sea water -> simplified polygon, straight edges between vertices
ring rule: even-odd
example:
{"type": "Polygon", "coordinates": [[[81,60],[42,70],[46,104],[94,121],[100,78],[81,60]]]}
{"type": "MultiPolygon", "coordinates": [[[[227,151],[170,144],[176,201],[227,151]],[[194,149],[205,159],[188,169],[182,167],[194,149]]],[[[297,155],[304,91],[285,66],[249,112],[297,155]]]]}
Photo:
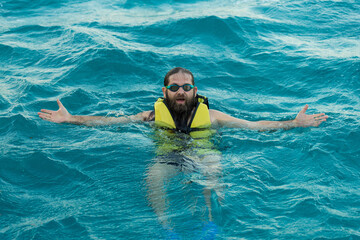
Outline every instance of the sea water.
{"type": "MultiPolygon", "coordinates": [[[[173,67],[182,66],[193,72],[199,93],[209,98],[210,108],[247,120],[291,120],[308,103],[310,114],[325,112],[330,118],[317,128],[302,128],[269,132],[221,128],[216,131],[214,143],[221,156],[221,175],[218,180],[223,189],[223,199],[219,202],[216,195],[212,194],[213,222],[217,227],[216,239],[360,239],[360,3],[356,0],[271,0],[198,0],[125,1],[93,0],[60,1],[0,0],[0,239],[165,239],[167,235],[149,201],[149,189],[146,181],[149,170],[156,160],[157,143],[154,139],[154,128],[150,123],[92,127],[50,123],[40,119],[36,113],[42,109],[57,110],[56,99],[60,99],[70,113],[80,115],[125,116],[153,109],[153,104],[162,94],[163,76],[173,67]]],[[[202,177],[179,172],[167,185],[166,195],[168,202],[166,215],[171,221],[173,231],[182,239],[199,239],[204,236],[203,226],[209,221],[201,183],[187,180],[202,177]]]]}

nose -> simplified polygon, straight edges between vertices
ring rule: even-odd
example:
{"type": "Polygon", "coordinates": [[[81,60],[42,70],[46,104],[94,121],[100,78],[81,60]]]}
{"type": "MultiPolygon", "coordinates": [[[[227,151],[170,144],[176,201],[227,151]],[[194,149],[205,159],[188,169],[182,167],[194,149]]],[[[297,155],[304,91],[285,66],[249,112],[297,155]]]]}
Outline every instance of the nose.
{"type": "Polygon", "coordinates": [[[180,87],[177,92],[179,94],[184,94],[185,92],[183,88],[184,87],[180,87]]]}

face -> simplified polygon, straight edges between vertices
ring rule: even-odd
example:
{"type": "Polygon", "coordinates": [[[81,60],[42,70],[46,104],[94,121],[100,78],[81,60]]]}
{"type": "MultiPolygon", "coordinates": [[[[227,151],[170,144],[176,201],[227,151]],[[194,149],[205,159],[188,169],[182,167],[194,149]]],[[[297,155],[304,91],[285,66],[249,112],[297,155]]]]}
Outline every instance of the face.
{"type": "MultiPolygon", "coordinates": [[[[197,90],[197,87],[195,87],[189,91],[188,92],[184,91],[184,89],[180,87],[177,92],[173,92],[171,91],[165,87],[162,88],[162,89],[164,96],[164,98],[168,101],[170,109],[171,108],[176,112],[184,112],[192,109],[194,102],[197,90]]],[[[192,84],[191,76],[189,74],[180,72],[175,74],[174,74],[169,77],[169,83],[168,85],[176,84],[180,86],[184,85],[185,84],[192,84]]]]}

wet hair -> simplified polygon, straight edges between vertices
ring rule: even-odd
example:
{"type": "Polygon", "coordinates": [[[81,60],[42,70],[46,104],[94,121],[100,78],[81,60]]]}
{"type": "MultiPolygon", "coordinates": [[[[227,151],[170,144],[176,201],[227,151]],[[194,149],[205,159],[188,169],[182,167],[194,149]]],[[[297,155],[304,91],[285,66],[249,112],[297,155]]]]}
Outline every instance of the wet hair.
{"type": "Polygon", "coordinates": [[[167,86],[169,84],[169,80],[170,76],[175,74],[178,73],[185,73],[190,75],[191,76],[192,84],[193,86],[194,84],[194,77],[192,73],[188,70],[184,68],[180,67],[176,67],[176,68],[171,69],[166,75],[164,79],[164,86],[167,86]]]}

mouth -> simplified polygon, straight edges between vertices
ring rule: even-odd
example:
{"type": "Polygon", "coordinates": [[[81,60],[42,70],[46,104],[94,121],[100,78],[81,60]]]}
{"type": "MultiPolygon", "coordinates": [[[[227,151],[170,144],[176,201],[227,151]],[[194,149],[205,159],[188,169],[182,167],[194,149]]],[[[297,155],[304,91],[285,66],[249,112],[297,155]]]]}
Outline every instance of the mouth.
{"type": "Polygon", "coordinates": [[[176,99],[176,103],[180,104],[184,104],[185,102],[185,98],[180,98],[182,97],[176,99]]]}

